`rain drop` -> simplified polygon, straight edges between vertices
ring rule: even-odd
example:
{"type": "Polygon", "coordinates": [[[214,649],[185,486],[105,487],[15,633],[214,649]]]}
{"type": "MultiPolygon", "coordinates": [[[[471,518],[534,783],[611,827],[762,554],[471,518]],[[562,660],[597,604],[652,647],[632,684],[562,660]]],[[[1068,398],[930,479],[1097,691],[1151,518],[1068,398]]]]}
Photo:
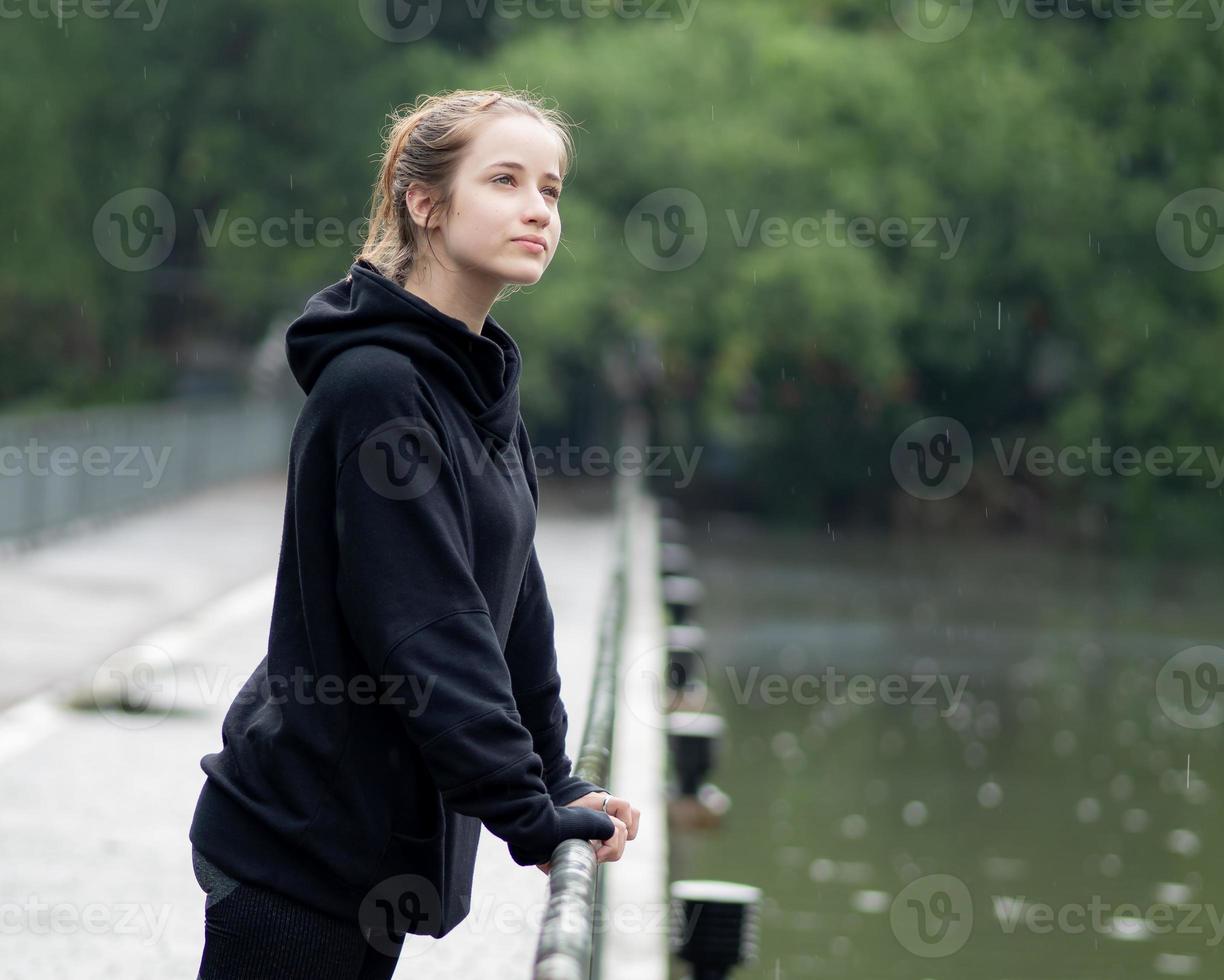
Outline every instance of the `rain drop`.
{"type": "Polygon", "coordinates": [[[1192,856],[1200,850],[1200,841],[1198,835],[1189,829],[1179,828],[1170,832],[1166,839],[1166,845],[1170,851],[1185,856],[1192,856]]]}
{"type": "Polygon", "coordinates": [[[1122,825],[1124,830],[1131,833],[1140,833],[1148,826],[1149,820],[1149,815],[1145,810],[1138,808],[1131,808],[1124,812],[1122,819],[1122,825]]]}
{"type": "Polygon", "coordinates": [[[1080,799],[1076,805],[1076,816],[1080,823],[1090,823],[1095,822],[1100,819],[1101,813],[1101,807],[1099,801],[1095,798],[1087,797],[1080,799]]]}
{"type": "Polygon", "coordinates": [[[1075,752],[1077,744],[1077,739],[1074,733],[1067,729],[1062,729],[1054,735],[1053,744],[1053,748],[1056,755],[1065,758],[1071,755],[1075,752]]]}
{"type": "Polygon", "coordinates": [[[860,839],[866,835],[868,828],[866,818],[859,814],[851,814],[842,819],[840,826],[841,832],[845,837],[852,839],[860,839]]]}
{"type": "Polygon", "coordinates": [[[985,808],[996,808],[1002,803],[1003,793],[1001,786],[997,783],[992,781],[982,784],[979,788],[977,795],[978,803],[985,808]]]}

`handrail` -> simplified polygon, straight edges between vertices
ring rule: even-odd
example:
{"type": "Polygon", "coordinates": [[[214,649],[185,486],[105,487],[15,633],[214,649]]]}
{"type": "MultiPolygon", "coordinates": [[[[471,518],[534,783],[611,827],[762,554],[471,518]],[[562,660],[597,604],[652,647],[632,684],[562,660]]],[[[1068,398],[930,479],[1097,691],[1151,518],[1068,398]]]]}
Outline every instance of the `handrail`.
{"type": "Polygon", "coordinates": [[[284,471],[290,434],[302,400],[300,392],[276,397],[244,396],[238,399],[215,396],[42,412],[0,412],[0,449],[8,450],[0,482],[0,544],[7,548],[31,545],[80,528],[148,508],[229,480],[284,471]]]}
{"type": "MultiPolygon", "coordinates": [[[[607,785],[611,761],[620,656],[627,604],[628,564],[632,522],[640,487],[636,477],[620,473],[614,485],[614,504],[616,543],[612,570],[600,625],[596,663],[580,751],[573,770],[578,777],[601,786],[607,785]]],[[[552,853],[549,876],[549,896],[536,953],[533,976],[538,980],[590,980],[598,880],[594,849],[583,840],[564,840],[552,853]]],[[[642,418],[630,409],[626,416],[623,442],[627,445],[640,445],[642,418]]]]}

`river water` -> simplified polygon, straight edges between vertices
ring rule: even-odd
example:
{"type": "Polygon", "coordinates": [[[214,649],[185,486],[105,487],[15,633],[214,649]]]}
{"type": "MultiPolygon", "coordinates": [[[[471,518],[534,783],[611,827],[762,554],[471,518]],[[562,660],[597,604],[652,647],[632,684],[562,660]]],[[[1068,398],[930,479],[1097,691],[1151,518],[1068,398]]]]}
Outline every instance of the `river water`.
{"type": "Polygon", "coordinates": [[[1224,975],[1224,852],[1221,848],[1221,745],[1224,738],[1224,649],[1223,568],[1089,555],[1020,539],[974,541],[825,532],[768,531],[727,515],[688,521],[689,542],[708,595],[698,615],[710,641],[698,671],[727,727],[710,780],[731,799],[719,830],[672,830],[671,878],[722,878],[763,889],[758,960],[734,971],[736,978],[913,978],[917,980],[1072,980],[1224,975]]]}

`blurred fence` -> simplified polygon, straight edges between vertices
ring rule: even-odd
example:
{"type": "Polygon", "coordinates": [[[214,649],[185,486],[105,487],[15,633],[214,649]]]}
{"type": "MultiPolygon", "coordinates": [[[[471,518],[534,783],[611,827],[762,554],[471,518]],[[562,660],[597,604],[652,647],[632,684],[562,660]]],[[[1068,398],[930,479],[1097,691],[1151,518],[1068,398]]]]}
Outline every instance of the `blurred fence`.
{"type": "MultiPolygon", "coordinates": [[[[565,840],[554,851],[550,862],[548,903],[536,949],[533,976],[537,980],[598,980],[602,976],[596,925],[602,883],[592,848],[585,840],[565,840]]],[[[574,775],[600,786],[606,785],[610,776],[617,695],[617,679],[623,643],[628,599],[629,553],[633,522],[642,488],[641,479],[631,475],[618,475],[614,486],[616,542],[611,575],[598,635],[597,658],[580,752],[573,766],[574,775]]],[[[646,428],[641,412],[629,410],[622,424],[622,445],[642,446],[646,428]]]]}
{"type": "Polygon", "coordinates": [[[290,438],[302,398],[262,396],[211,400],[197,399],[39,414],[0,414],[0,541],[23,544],[103,518],[155,505],[231,479],[285,470],[287,466],[290,438]]]}

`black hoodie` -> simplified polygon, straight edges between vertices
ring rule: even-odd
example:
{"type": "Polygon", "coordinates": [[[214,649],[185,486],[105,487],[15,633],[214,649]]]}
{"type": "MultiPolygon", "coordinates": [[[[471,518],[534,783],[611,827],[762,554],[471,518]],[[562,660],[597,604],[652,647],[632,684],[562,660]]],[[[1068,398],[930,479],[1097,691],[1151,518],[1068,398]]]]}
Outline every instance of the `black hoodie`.
{"type": "Polygon", "coordinates": [[[553,642],[553,616],[533,543],[539,495],[530,443],[519,412],[520,349],[490,315],[478,335],[358,259],[345,279],[314,294],[286,334],[288,363],[307,396],[292,433],[284,526],[267,651],[223,719],[221,751],[203,757],[204,782],[189,834],[197,850],[229,874],[367,927],[385,907],[413,909],[397,930],[442,937],[468,913],[480,824],[505,841],[519,866],[544,862],[564,839],[606,840],[615,830],[605,813],[563,805],[599,788],[572,775],[564,744],[568,728],[553,642]]]}

